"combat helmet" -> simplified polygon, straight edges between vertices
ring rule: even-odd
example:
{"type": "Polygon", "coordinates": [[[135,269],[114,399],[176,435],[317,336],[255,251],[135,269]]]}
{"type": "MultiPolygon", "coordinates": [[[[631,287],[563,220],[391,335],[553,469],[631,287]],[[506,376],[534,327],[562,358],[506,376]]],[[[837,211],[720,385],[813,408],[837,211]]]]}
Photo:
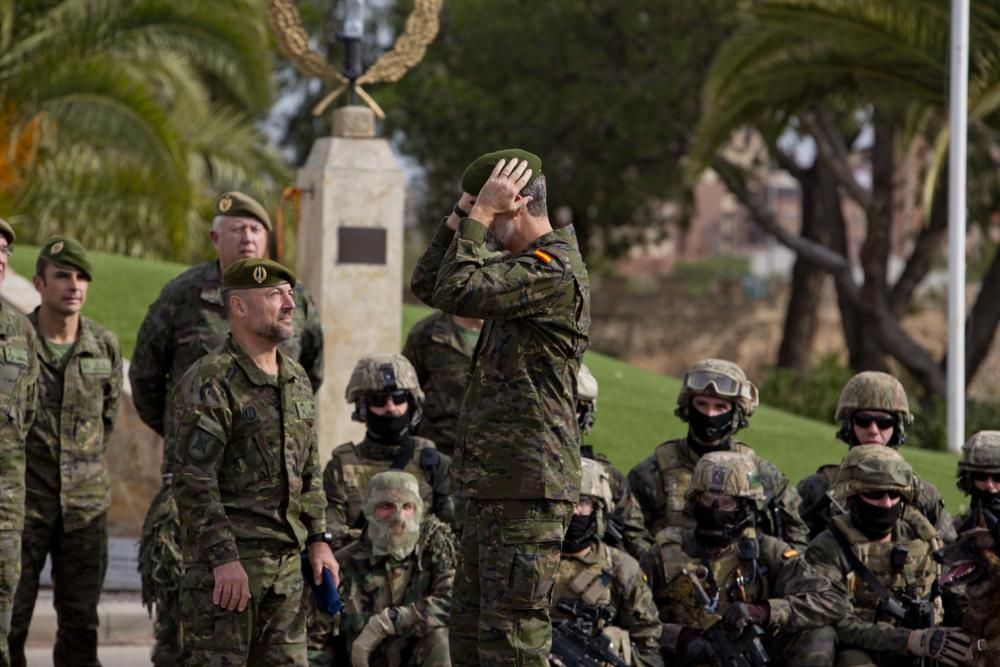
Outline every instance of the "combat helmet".
{"type": "Polygon", "coordinates": [[[577,378],[577,396],[576,407],[579,425],[581,433],[589,433],[593,428],[595,421],[595,414],[597,410],[598,384],[596,379],[586,365],[581,363],[577,378]]]}
{"type": "Polygon", "coordinates": [[[990,430],[984,430],[974,434],[962,447],[958,464],[958,477],[957,484],[958,488],[967,494],[972,494],[975,488],[971,479],[973,473],[985,473],[1000,474],[1000,431],[990,430]]]}
{"type": "Polygon", "coordinates": [[[352,416],[353,420],[365,422],[366,408],[365,396],[371,393],[401,391],[408,391],[413,398],[413,408],[414,418],[411,422],[411,427],[415,427],[421,416],[421,406],[424,396],[415,370],[410,361],[403,355],[391,353],[377,353],[363,356],[356,364],[345,391],[346,400],[355,404],[356,408],[352,416]]]}
{"type": "Polygon", "coordinates": [[[709,395],[730,401],[734,404],[732,434],[748,425],[748,418],[753,414],[759,403],[758,389],[748,378],[740,366],[728,360],[708,358],[697,362],[685,373],[677,399],[675,414],[687,423],[689,417],[692,398],[697,394],[709,395]]]}
{"type": "Polygon", "coordinates": [[[690,484],[685,494],[686,501],[694,502],[702,492],[711,492],[748,500],[759,510],[764,508],[765,494],[756,461],[747,454],[730,451],[712,451],[702,455],[695,467],[690,484]]]}
{"type": "Polygon", "coordinates": [[[597,525],[597,535],[604,535],[605,529],[605,518],[612,509],[613,501],[609,474],[602,464],[592,459],[581,458],[581,480],[580,495],[590,497],[595,500],[594,509],[597,525]]]}
{"type": "Polygon", "coordinates": [[[912,501],[915,493],[915,477],[911,466],[895,449],[879,445],[859,445],[851,448],[840,466],[833,487],[834,494],[842,501],[864,492],[879,491],[898,491],[906,501],[912,501]]]}
{"type": "Polygon", "coordinates": [[[854,412],[861,410],[875,410],[885,412],[896,416],[896,425],[893,436],[889,443],[889,447],[898,447],[906,441],[905,427],[913,424],[913,416],[910,410],[905,390],[899,380],[887,373],[875,371],[864,371],[853,376],[844,387],[839,398],[834,418],[842,423],[836,437],[850,444],[853,433],[851,418],[854,412]]]}

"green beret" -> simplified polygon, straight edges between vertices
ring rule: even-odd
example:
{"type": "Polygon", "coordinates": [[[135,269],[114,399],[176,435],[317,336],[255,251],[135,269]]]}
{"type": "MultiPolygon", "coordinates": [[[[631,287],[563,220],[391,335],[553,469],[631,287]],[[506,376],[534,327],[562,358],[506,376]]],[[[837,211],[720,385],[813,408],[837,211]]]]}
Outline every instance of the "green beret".
{"type": "Polygon", "coordinates": [[[216,215],[226,217],[250,217],[259,220],[269,231],[274,230],[270,218],[265,208],[258,202],[248,195],[237,191],[231,191],[223,194],[216,203],[216,215]]]}
{"type": "Polygon", "coordinates": [[[9,244],[13,244],[15,240],[16,236],[13,229],[11,225],[1,218],[0,219],[0,235],[4,236],[7,240],[9,244]]]}
{"type": "Polygon", "coordinates": [[[291,270],[272,260],[260,258],[245,258],[232,263],[225,271],[222,277],[222,285],[224,290],[236,289],[260,288],[277,286],[287,283],[294,288],[296,284],[296,276],[291,270]]]}
{"type": "Polygon", "coordinates": [[[40,252],[39,257],[61,266],[73,268],[79,270],[87,280],[92,280],[92,266],[89,260],[86,249],[75,239],[59,236],[54,236],[46,241],[40,252]]]}
{"type": "Polygon", "coordinates": [[[490,176],[497,163],[501,160],[505,160],[509,163],[511,159],[525,160],[532,171],[532,176],[528,183],[532,183],[542,172],[542,162],[540,157],[532,153],[519,149],[506,149],[482,155],[468,166],[463,174],[461,181],[462,191],[474,195],[478,194],[490,176]]]}

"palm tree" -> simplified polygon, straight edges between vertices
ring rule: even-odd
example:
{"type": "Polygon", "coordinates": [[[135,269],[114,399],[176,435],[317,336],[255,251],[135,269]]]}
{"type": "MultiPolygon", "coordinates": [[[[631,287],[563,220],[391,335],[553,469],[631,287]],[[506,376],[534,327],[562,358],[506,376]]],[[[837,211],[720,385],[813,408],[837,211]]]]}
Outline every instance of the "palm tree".
{"type": "Polygon", "coordinates": [[[218,190],[238,187],[264,197],[287,176],[282,162],[267,150],[252,122],[271,102],[270,53],[261,0],[54,0],[26,3],[0,0],[0,130],[0,151],[8,154],[7,169],[0,163],[0,213],[20,222],[28,237],[38,239],[58,231],[73,234],[88,246],[135,254],[191,259],[204,238],[202,225],[218,190]]]}
{"type": "MultiPolygon", "coordinates": [[[[815,269],[835,276],[848,343],[861,341],[873,354],[851,355],[857,369],[880,364],[880,357],[893,356],[923,387],[928,398],[944,392],[944,364],[910,337],[899,323],[920,280],[926,275],[943,243],[946,228],[945,193],[939,183],[947,146],[947,90],[949,39],[949,6],[945,0],[760,0],[748,6],[742,26],[719,53],[703,90],[703,115],[690,156],[692,172],[711,164],[752,212],[754,218],[815,269]],[[868,223],[861,258],[864,282],[854,280],[844,246],[780,229],[749,192],[745,173],[719,152],[735,129],[751,125],[765,137],[771,158],[799,178],[808,174],[781,150],[779,138],[795,134],[816,144],[816,164],[838,192],[826,214],[839,210],[840,197],[850,197],[864,209],[868,223]],[[891,285],[888,279],[889,230],[896,194],[894,183],[902,158],[921,142],[931,147],[920,202],[925,217],[901,276],[891,285]],[[850,161],[862,156],[872,166],[872,185],[857,181],[850,161]],[[863,130],[873,137],[860,156],[852,140],[863,130]]],[[[996,145],[1000,89],[1000,5],[995,1],[972,3],[969,102],[971,131],[982,140],[971,147],[981,152],[972,159],[989,158],[996,145]]],[[[971,381],[1000,321],[1000,254],[987,275],[970,319],[967,377],[971,381]]],[[[993,179],[984,173],[983,187],[993,187],[993,179]]],[[[978,174],[969,173],[974,185],[978,174]]]]}

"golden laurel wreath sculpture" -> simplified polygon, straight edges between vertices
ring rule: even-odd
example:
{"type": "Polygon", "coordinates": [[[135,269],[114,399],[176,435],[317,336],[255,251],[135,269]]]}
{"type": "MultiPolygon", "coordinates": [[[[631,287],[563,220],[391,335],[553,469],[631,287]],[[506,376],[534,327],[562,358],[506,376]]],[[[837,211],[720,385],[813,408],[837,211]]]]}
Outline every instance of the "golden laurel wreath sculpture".
{"type": "MultiPolygon", "coordinates": [[[[391,50],[381,55],[374,64],[354,82],[353,89],[380,119],[386,116],[375,100],[360,86],[370,84],[398,81],[423,58],[427,47],[436,36],[439,28],[438,16],[444,0],[414,0],[414,6],[406,21],[403,33],[397,40],[391,50]]],[[[352,87],[351,81],[335,67],[326,61],[323,55],[309,46],[309,38],[304,28],[297,8],[292,0],[270,0],[268,11],[268,21],[277,38],[279,47],[283,54],[291,60],[303,74],[319,78],[339,86],[313,108],[313,115],[321,115],[336,98],[352,87]]]]}

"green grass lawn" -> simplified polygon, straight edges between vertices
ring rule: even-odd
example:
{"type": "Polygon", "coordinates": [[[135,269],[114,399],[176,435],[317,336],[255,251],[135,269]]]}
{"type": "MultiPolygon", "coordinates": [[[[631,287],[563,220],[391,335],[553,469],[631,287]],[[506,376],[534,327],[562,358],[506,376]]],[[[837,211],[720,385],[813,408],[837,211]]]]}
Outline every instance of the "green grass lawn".
{"type": "MultiPolygon", "coordinates": [[[[685,434],[686,426],[672,414],[680,380],[639,369],[602,354],[591,352],[585,357],[600,385],[596,426],[588,440],[597,450],[605,453],[625,472],[652,452],[658,442],[685,434]]],[[[179,264],[142,260],[95,252],[93,256],[94,278],[84,313],[118,332],[126,358],[131,356],[137,331],[148,306],[156,297],[164,284],[186,268],[179,264]]],[[[823,464],[840,461],[847,447],[834,438],[835,424],[808,420],[765,405],[751,418],[751,427],[740,433],[740,437],[779,466],[794,483],[823,464]]],[[[961,509],[964,498],[955,487],[956,456],[947,453],[905,448],[904,453],[923,477],[935,484],[944,496],[948,508],[954,513],[961,509]]],[[[38,247],[18,245],[11,262],[15,271],[24,276],[32,276],[38,247]]],[[[407,332],[415,322],[431,312],[428,308],[406,305],[403,310],[403,333],[407,332]]]]}
{"type": "MultiPolygon", "coordinates": [[[[188,267],[181,264],[137,259],[107,253],[89,252],[94,271],[93,281],[89,289],[84,314],[113,330],[119,336],[124,356],[130,358],[134,348],[136,334],[148,307],[158,295],[164,284],[188,267]]],[[[40,247],[18,244],[11,258],[11,265],[15,272],[26,278],[33,276],[40,247]]]]}

